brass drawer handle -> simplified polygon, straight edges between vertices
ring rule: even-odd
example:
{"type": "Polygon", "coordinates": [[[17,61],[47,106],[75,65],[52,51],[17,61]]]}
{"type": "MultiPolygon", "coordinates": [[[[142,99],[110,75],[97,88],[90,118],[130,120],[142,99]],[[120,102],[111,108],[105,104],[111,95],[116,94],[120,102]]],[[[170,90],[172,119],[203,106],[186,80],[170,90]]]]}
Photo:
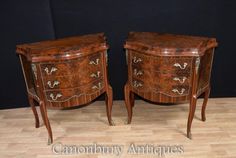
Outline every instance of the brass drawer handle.
{"type": "Polygon", "coordinates": [[[55,97],[53,93],[52,94],[51,92],[50,97],[53,101],[55,101],[59,98],[62,97],[62,94],[58,93],[55,97]]]}
{"type": "Polygon", "coordinates": [[[172,92],[177,93],[180,95],[181,95],[185,92],[185,88],[182,88],[180,92],[178,89],[173,89],[172,92]]]}
{"type": "Polygon", "coordinates": [[[91,65],[98,65],[99,63],[99,58],[98,58],[94,61],[92,60],[88,63],[91,65]]]}
{"type": "Polygon", "coordinates": [[[101,73],[100,71],[95,72],[97,73],[92,73],[90,76],[90,77],[95,78],[99,78],[101,73]]]}
{"type": "Polygon", "coordinates": [[[174,64],[175,67],[179,67],[181,69],[185,69],[186,68],[188,64],[185,62],[182,67],[181,64],[177,63],[174,64]]]}
{"type": "Polygon", "coordinates": [[[143,85],[143,84],[137,81],[135,81],[134,80],[133,85],[135,88],[142,87],[143,85]]]}
{"type": "Polygon", "coordinates": [[[50,71],[48,67],[47,67],[43,70],[48,74],[46,75],[50,75],[54,72],[58,70],[56,67],[52,67],[50,71]]]}
{"type": "Polygon", "coordinates": [[[183,77],[182,80],[180,78],[176,77],[173,78],[174,81],[179,81],[182,85],[184,83],[187,78],[188,77],[183,77]]]}
{"type": "Polygon", "coordinates": [[[48,81],[47,84],[50,88],[54,88],[56,86],[60,84],[60,82],[56,80],[57,81],[53,81],[53,85],[51,81],[48,81]]]}
{"type": "Polygon", "coordinates": [[[93,91],[94,90],[99,89],[101,89],[102,85],[100,81],[98,84],[99,85],[96,85],[92,86],[93,91]]]}
{"type": "Polygon", "coordinates": [[[135,76],[139,76],[143,75],[143,72],[140,70],[134,69],[134,74],[135,76]]]}
{"type": "Polygon", "coordinates": [[[142,59],[140,58],[134,57],[133,59],[133,63],[138,63],[142,61],[142,59]]]}

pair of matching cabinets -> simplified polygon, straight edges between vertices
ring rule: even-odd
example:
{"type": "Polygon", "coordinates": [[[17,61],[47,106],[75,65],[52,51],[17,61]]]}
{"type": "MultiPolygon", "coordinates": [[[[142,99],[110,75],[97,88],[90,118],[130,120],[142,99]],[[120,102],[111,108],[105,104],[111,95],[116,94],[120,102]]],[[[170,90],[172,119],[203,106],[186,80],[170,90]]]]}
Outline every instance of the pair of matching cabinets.
{"type": "MultiPolygon", "coordinates": [[[[112,104],[113,100],[112,87],[109,85],[107,71],[108,58],[107,54],[108,46],[103,32],[98,34],[93,34],[34,43],[18,45],[16,51],[19,55],[26,84],[29,102],[35,117],[36,125],[37,129],[39,126],[39,118],[35,105],[39,105],[41,114],[49,136],[48,142],[50,145],[53,141],[52,131],[47,113],[47,107],[56,108],[64,108],[87,104],[105,92],[105,96],[106,108],[109,125],[114,125],[111,118],[112,104]]],[[[164,103],[178,103],[190,101],[189,113],[187,127],[187,137],[191,139],[191,126],[196,107],[197,98],[204,93],[204,101],[202,107],[202,120],[205,121],[205,111],[208,98],[210,91],[210,78],[214,49],[217,45],[216,39],[212,38],[198,37],[179,35],[152,33],[150,32],[130,32],[124,46],[126,53],[126,59],[128,67],[128,80],[124,88],[125,102],[128,113],[128,124],[131,124],[132,114],[132,109],[134,105],[134,94],[153,102],[164,103]]]]}

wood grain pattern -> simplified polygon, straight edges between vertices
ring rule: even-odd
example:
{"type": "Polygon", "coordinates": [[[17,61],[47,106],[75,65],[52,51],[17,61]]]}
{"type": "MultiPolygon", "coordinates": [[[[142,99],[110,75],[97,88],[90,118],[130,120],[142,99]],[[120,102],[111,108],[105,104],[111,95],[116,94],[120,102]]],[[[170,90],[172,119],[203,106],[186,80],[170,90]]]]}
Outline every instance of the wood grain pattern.
{"type": "Polygon", "coordinates": [[[34,62],[50,61],[54,61],[62,59],[72,59],[93,54],[94,52],[105,51],[108,49],[108,45],[106,43],[106,38],[103,33],[100,33],[96,34],[91,34],[82,36],[70,37],[55,40],[43,41],[34,43],[17,45],[16,48],[17,53],[21,54],[27,57],[28,60],[34,62]]]}
{"type": "Polygon", "coordinates": [[[35,125],[38,129],[39,122],[38,115],[35,106],[40,104],[40,109],[43,120],[48,132],[49,138],[49,144],[53,142],[52,132],[49,120],[47,114],[47,107],[52,108],[65,108],[83,105],[92,101],[105,92],[106,98],[107,115],[109,124],[112,125],[111,113],[112,107],[112,89],[107,78],[107,52],[108,46],[106,43],[104,34],[94,34],[55,40],[33,43],[29,44],[17,45],[17,52],[20,56],[22,68],[24,75],[31,107],[35,117],[35,125]]]}
{"type": "MultiPolygon", "coordinates": [[[[175,158],[179,157],[184,158],[235,158],[236,154],[235,150],[236,146],[236,122],[231,120],[236,120],[236,98],[209,98],[207,110],[207,121],[203,123],[201,120],[201,106],[204,99],[198,99],[192,132],[193,138],[191,141],[186,138],[186,118],[188,115],[189,104],[187,103],[170,106],[161,106],[161,104],[153,104],[140,100],[135,100],[135,106],[133,110],[135,114],[133,117],[132,124],[128,125],[123,124],[126,119],[126,109],[124,105],[124,101],[114,101],[112,116],[116,126],[107,126],[107,118],[104,103],[104,101],[97,101],[88,106],[81,108],[66,110],[56,110],[48,109],[48,115],[51,120],[51,125],[55,139],[52,145],[46,145],[45,138],[46,131],[42,128],[35,129],[34,126],[33,114],[30,107],[13,109],[0,110],[0,158],[7,158],[17,157],[30,158],[56,158],[79,157],[89,158],[114,157],[118,157],[113,155],[91,154],[69,155],[57,155],[52,152],[52,147],[54,144],[61,143],[65,145],[88,145],[94,143],[112,145],[124,145],[124,149],[121,158],[129,158],[133,157],[142,158],[156,158],[159,156],[142,154],[138,155],[132,155],[127,153],[130,144],[134,143],[138,145],[152,144],[157,145],[183,145],[184,149],[184,153],[180,154],[166,154],[166,158],[170,157],[175,158]]],[[[40,118],[40,127],[44,125],[40,118]]],[[[39,107],[35,108],[39,111],[39,107]]]]}
{"type": "Polygon", "coordinates": [[[210,77],[212,65],[214,49],[217,45],[215,38],[198,37],[178,35],[164,34],[145,32],[130,32],[128,38],[124,46],[126,53],[128,69],[128,80],[124,88],[125,97],[125,101],[128,113],[128,123],[131,123],[132,115],[132,108],[134,103],[133,98],[133,94],[136,94],[143,98],[156,103],[171,103],[190,102],[189,113],[187,127],[187,137],[191,139],[191,127],[196,107],[197,97],[204,93],[205,93],[205,100],[202,107],[202,120],[205,121],[205,111],[210,90],[210,77]]]}
{"type": "Polygon", "coordinates": [[[194,36],[179,35],[167,34],[148,32],[130,32],[124,46],[127,49],[139,51],[145,53],[149,55],[151,54],[155,56],[180,56],[178,55],[185,56],[200,56],[204,55],[204,52],[211,48],[217,47],[217,43],[215,38],[198,37],[194,36]]]}

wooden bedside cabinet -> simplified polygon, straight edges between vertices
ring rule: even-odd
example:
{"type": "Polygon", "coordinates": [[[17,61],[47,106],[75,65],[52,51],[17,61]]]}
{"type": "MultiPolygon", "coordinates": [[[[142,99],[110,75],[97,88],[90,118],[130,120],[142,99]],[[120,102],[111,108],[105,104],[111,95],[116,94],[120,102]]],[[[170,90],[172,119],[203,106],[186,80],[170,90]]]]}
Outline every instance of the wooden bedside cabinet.
{"type": "Polygon", "coordinates": [[[125,96],[125,101],[128,113],[128,123],[131,123],[132,115],[132,108],[134,105],[134,93],[145,99],[155,102],[166,103],[178,103],[190,101],[189,113],[187,127],[187,137],[191,139],[191,126],[196,107],[197,98],[203,93],[206,93],[202,107],[202,120],[205,121],[205,110],[210,91],[210,77],[213,58],[214,49],[217,45],[216,39],[212,38],[198,37],[178,35],[163,34],[144,32],[130,32],[127,40],[124,46],[126,50],[127,63],[128,67],[128,80],[124,88],[125,96]]]}
{"type": "Polygon", "coordinates": [[[44,123],[48,131],[49,139],[49,144],[53,143],[53,138],[50,124],[48,119],[46,107],[60,108],[64,108],[82,105],[90,102],[105,92],[106,100],[106,106],[108,121],[111,126],[112,124],[111,114],[112,106],[112,89],[108,82],[107,73],[107,52],[108,46],[104,34],[100,33],[101,34],[94,34],[48,41],[39,42],[35,43],[18,45],[16,51],[19,55],[26,83],[29,101],[35,117],[37,129],[39,126],[39,118],[35,107],[35,103],[40,104],[40,109],[44,123]]]}

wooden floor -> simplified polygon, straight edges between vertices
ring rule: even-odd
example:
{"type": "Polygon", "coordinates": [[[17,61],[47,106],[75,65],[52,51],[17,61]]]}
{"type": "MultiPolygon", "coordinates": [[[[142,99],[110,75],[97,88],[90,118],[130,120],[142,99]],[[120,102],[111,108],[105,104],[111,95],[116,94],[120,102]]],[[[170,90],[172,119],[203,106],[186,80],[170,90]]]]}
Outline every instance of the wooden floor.
{"type": "Polygon", "coordinates": [[[40,128],[36,129],[34,126],[34,118],[30,108],[24,108],[4,110],[0,110],[0,157],[8,158],[12,157],[23,158],[35,158],[74,157],[87,157],[91,158],[96,157],[158,157],[158,155],[152,154],[131,154],[127,152],[131,144],[143,146],[147,144],[157,146],[161,145],[166,146],[182,145],[184,152],[180,153],[167,153],[162,157],[187,157],[191,158],[206,157],[212,158],[216,157],[223,158],[236,158],[236,98],[221,98],[217,99],[209,99],[206,113],[207,119],[205,123],[200,120],[200,111],[202,99],[199,99],[195,117],[193,121],[192,129],[193,139],[189,140],[186,136],[186,127],[188,112],[188,104],[181,104],[169,106],[162,106],[142,101],[136,101],[134,109],[132,124],[128,125],[124,124],[127,117],[127,113],[124,105],[124,101],[114,101],[113,110],[113,120],[117,126],[108,126],[105,110],[105,105],[103,101],[98,101],[84,107],[65,110],[48,110],[49,117],[54,135],[54,143],[51,145],[47,145],[47,133],[44,125],[40,122],[40,128]],[[86,154],[58,155],[52,152],[52,146],[59,143],[66,145],[74,145],[78,146],[96,144],[109,146],[114,145],[123,146],[121,155],[117,156],[110,154],[86,154]]]}

